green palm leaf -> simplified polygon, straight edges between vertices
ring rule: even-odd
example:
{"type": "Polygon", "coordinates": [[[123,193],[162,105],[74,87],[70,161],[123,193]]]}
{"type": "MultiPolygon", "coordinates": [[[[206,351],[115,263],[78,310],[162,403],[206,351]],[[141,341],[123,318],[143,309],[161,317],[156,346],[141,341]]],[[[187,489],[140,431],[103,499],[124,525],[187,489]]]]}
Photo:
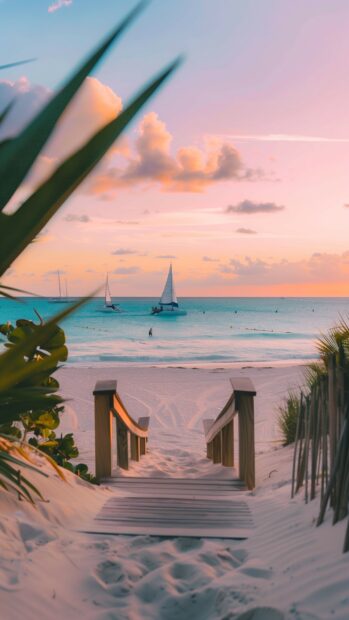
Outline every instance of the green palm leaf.
{"type": "Polygon", "coordinates": [[[30,169],[53,130],[57,122],[87,76],[109,48],[127,28],[147,3],[142,0],[112,32],[67,83],[17,137],[5,143],[0,150],[0,211],[4,208],[30,169]]]}
{"type": "Polygon", "coordinates": [[[179,58],[167,67],[140,92],[120,115],[101,129],[80,149],[59,166],[49,179],[40,186],[21,206],[16,213],[10,216],[4,216],[0,222],[5,234],[0,249],[0,269],[3,273],[24,249],[42,229],[50,219],[101,159],[105,153],[147,101],[180,64],[181,59],[179,58]]]}

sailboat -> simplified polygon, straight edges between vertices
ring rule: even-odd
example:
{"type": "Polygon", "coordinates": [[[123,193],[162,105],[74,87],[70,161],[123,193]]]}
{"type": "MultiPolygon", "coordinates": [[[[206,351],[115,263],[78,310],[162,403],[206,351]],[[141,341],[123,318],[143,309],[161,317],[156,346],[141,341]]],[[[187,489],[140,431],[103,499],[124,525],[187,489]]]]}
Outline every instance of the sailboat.
{"type": "Polygon", "coordinates": [[[58,297],[53,297],[49,299],[50,303],[69,303],[70,300],[69,300],[67,292],[67,282],[65,281],[66,292],[66,296],[62,295],[62,288],[60,272],[61,271],[57,271],[58,283],[58,287],[59,293],[58,297]]]}
{"type": "Polygon", "coordinates": [[[101,312],[105,312],[112,313],[110,312],[119,313],[121,312],[121,310],[118,304],[113,303],[111,296],[109,285],[109,282],[108,273],[106,277],[105,292],[105,300],[104,305],[100,310],[101,312]]]}
{"type": "Polygon", "coordinates": [[[166,282],[158,306],[154,306],[151,311],[151,315],[166,316],[184,316],[188,313],[184,310],[180,310],[175,291],[173,279],[172,265],[171,263],[169,270],[166,282]]]}

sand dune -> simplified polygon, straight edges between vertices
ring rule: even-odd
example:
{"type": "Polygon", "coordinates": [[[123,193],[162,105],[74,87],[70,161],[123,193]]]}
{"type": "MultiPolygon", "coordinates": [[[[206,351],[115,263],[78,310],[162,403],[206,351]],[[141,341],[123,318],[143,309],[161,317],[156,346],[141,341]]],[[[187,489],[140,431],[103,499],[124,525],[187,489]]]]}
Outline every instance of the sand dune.
{"type": "Polygon", "coordinates": [[[134,416],[151,414],[150,452],[127,475],[198,476],[230,476],[231,472],[205,460],[201,418],[216,416],[229,394],[228,376],[241,372],[253,377],[258,393],[256,405],[257,490],[246,494],[252,507],[256,527],[249,539],[242,541],[187,538],[165,539],[145,536],[121,537],[89,535],[76,532],[83,520],[93,516],[114,491],[89,486],[68,473],[69,484],[60,481],[55,474],[48,480],[37,477],[36,481],[50,501],[34,508],[5,494],[0,495],[2,557],[0,563],[1,618],[8,620],[26,619],[107,620],[296,620],[347,620],[349,613],[348,583],[349,557],[341,554],[345,523],[341,522],[333,528],[328,517],[321,529],[313,526],[318,507],[317,500],[305,507],[301,497],[290,500],[291,448],[277,448],[279,436],[275,418],[275,405],[288,389],[302,382],[302,369],[296,366],[238,370],[155,368],[62,369],[59,374],[63,392],[70,399],[64,422],[64,431],[74,429],[83,458],[93,462],[92,387],[98,378],[118,378],[120,394],[134,416]]]}

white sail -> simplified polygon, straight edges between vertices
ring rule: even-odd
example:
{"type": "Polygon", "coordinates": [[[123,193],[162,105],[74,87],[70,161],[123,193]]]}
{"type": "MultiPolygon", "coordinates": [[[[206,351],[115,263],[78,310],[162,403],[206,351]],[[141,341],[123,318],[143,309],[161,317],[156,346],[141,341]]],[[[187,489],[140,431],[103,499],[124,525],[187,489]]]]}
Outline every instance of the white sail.
{"type": "Polygon", "coordinates": [[[160,305],[167,305],[178,306],[178,304],[173,281],[172,264],[170,266],[166,282],[160,301],[160,305]]]}
{"type": "Polygon", "coordinates": [[[105,306],[110,306],[112,305],[112,301],[109,287],[108,274],[107,275],[106,279],[105,294],[105,306]]]}

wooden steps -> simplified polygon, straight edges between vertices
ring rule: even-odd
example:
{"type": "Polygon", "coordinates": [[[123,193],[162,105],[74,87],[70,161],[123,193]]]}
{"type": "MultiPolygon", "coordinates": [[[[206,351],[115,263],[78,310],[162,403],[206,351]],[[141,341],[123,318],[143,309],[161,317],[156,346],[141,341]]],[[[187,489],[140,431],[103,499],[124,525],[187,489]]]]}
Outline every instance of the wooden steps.
{"type": "Polygon", "coordinates": [[[115,491],[115,495],[108,500],[89,527],[84,530],[93,533],[113,535],[123,534],[138,535],[206,537],[243,539],[248,537],[253,527],[252,517],[248,503],[243,496],[237,497],[237,493],[245,490],[242,482],[236,479],[146,478],[121,477],[106,480],[107,485],[115,491]]]}

